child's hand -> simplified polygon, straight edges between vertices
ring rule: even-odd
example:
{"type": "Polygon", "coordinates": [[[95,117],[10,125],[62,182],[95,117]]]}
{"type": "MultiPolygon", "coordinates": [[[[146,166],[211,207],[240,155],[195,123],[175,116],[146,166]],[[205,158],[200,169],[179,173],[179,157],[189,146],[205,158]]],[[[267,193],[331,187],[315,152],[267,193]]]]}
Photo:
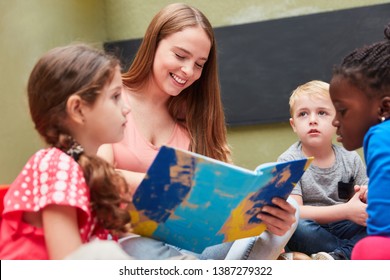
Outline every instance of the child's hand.
{"type": "Polygon", "coordinates": [[[271,201],[275,204],[275,206],[267,205],[262,208],[260,214],[258,214],[258,218],[262,220],[267,227],[268,231],[276,235],[281,236],[285,234],[291,227],[294,222],[296,221],[295,216],[296,209],[293,206],[283,199],[279,198],[275,198],[271,201]]]}
{"type": "Polygon", "coordinates": [[[348,206],[347,208],[348,210],[348,219],[353,222],[360,225],[365,226],[366,226],[366,221],[368,217],[368,215],[366,211],[367,205],[367,204],[361,201],[360,197],[361,193],[359,191],[354,194],[354,196],[347,202],[348,206]]]}
{"type": "Polygon", "coordinates": [[[367,197],[368,189],[367,185],[355,185],[354,187],[355,193],[359,193],[359,197],[362,202],[367,203],[367,197]]]}

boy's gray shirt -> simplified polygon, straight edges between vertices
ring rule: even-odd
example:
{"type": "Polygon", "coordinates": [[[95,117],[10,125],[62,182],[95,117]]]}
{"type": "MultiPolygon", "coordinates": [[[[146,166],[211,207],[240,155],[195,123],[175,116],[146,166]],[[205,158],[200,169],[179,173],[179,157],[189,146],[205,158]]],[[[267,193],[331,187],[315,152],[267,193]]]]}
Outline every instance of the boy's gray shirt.
{"type": "MultiPolygon", "coordinates": [[[[357,151],[348,151],[341,146],[332,144],[332,147],[335,153],[335,164],[329,168],[322,168],[312,165],[306,170],[301,179],[294,188],[291,194],[303,196],[302,197],[304,205],[319,206],[328,206],[347,202],[347,199],[340,199],[338,195],[338,183],[341,181],[347,184],[352,179],[355,185],[368,185],[368,180],[365,166],[357,151]]],[[[287,161],[304,158],[306,157],[302,152],[302,146],[300,140],[291,146],[282,154],[278,157],[278,161],[287,161]]]]}

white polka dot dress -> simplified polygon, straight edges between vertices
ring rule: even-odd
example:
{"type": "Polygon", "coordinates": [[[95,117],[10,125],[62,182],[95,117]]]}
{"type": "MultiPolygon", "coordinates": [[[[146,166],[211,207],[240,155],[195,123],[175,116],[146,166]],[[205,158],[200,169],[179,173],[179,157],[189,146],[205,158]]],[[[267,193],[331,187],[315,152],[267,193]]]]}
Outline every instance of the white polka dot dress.
{"type": "Polygon", "coordinates": [[[96,219],[92,217],[90,204],[89,189],[85,181],[81,167],[69,156],[56,148],[50,148],[39,151],[31,157],[17,178],[11,185],[4,199],[4,210],[1,221],[0,240],[0,259],[21,259],[25,258],[30,259],[43,259],[47,258],[46,248],[42,229],[34,227],[22,221],[22,212],[27,211],[36,212],[40,211],[45,207],[52,204],[72,206],[77,208],[78,218],[81,238],[84,243],[89,241],[92,236],[96,234],[101,238],[107,236],[106,231],[93,232],[96,227],[96,219]],[[23,246],[23,250],[17,249],[23,246]]]}

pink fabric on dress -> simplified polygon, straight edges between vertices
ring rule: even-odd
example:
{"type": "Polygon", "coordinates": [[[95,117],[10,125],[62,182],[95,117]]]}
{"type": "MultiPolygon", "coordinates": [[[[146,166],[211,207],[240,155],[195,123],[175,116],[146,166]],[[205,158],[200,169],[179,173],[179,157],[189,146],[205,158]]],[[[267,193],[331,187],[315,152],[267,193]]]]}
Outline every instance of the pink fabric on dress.
{"type": "MultiPolygon", "coordinates": [[[[38,212],[49,205],[65,205],[77,208],[80,234],[83,243],[88,242],[92,236],[97,235],[101,238],[107,238],[107,232],[96,229],[96,222],[91,213],[89,189],[85,181],[81,167],[70,157],[55,147],[38,151],[32,156],[16,179],[11,185],[4,199],[4,209],[2,216],[0,227],[0,259],[49,259],[42,228],[38,228],[24,222],[22,218],[24,212],[38,212]]],[[[66,236],[64,236],[64,242],[66,242],[66,236]]]]}

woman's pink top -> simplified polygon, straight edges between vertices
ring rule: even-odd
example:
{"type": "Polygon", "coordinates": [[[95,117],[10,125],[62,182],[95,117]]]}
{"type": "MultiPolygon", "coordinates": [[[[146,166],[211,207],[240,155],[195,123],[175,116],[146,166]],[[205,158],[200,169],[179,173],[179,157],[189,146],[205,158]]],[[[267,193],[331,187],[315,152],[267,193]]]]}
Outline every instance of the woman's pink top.
{"type": "MultiPolygon", "coordinates": [[[[7,193],[4,198],[4,210],[0,222],[0,259],[49,259],[45,242],[44,233],[42,228],[38,228],[24,222],[22,218],[23,212],[38,212],[43,210],[47,205],[65,205],[77,208],[78,219],[81,239],[83,243],[88,242],[92,236],[97,236],[102,239],[107,238],[107,231],[96,229],[96,220],[91,213],[89,188],[86,184],[81,167],[73,159],[57,148],[47,148],[39,151],[32,156],[16,179],[11,185],[7,193]]],[[[63,241],[66,242],[66,236],[63,236],[63,241]]]]}
{"type": "MultiPolygon", "coordinates": [[[[117,143],[113,144],[113,151],[115,166],[116,168],[136,172],[145,173],[153,161],[157,154],[159,148],[148,141],[140,132],[137,128],[131,113],[131,111],[127,116],[127,122],[125,131],[125,135],[122,141],[117,143]]],[[[173,131],[169,139],[165,145],[166,145],[187,150],[189,149],[190,141],[188,133],[183,127],[176,123],[173,131]]]]}

